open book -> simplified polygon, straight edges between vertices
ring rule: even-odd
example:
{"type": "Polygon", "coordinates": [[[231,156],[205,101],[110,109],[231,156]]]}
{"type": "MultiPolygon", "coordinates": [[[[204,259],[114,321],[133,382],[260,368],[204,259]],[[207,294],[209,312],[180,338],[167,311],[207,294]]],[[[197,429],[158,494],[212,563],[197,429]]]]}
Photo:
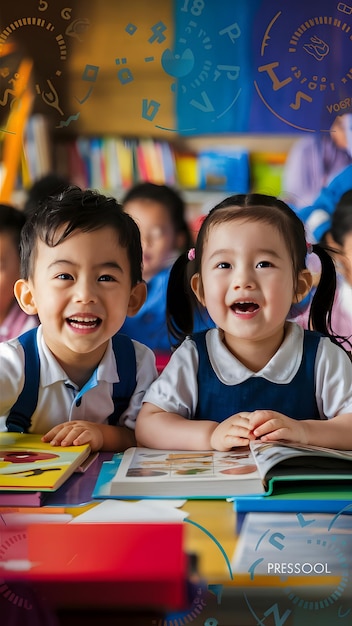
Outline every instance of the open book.
{"type": "Polygon", "coordinates": [[[90,445],[60,447],[41,442],[41,435],[1,432],[0,437],[0,504],[2,495],[8,497],[9,492],[32,492],[55,491],[87,458],[90,453],[90,445]]]}
{"type": "Polygon", "coordinates": [[[123,455],[115,456],[113,460],[103,464],[93,495],[100,498],[109,497],[121,497],[132,498],[155,497],[219,498],[247,494],[270,494],[274,492],[276,483],[284,483],[287,491],[301,483],[310,484],[314,487],[318,481],[333,482],[349,481],[352,487],[352,451],[340,451],[311,446],[298,446],[283,442],[265,443],[258,440],[250,443],[249,449],[240,447],[227,452],[159,450],[143,448],[130,448],[123,455]]]}

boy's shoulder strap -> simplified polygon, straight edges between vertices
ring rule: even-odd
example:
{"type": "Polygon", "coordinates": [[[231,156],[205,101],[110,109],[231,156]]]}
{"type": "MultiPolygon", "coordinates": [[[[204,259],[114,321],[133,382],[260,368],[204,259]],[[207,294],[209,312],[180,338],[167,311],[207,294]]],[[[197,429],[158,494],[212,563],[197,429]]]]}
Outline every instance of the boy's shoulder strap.
{"type": "Polygon", "coordinates": [[[27,432],[31,424],[31,417],[37,407],[40,373],[40,362],[37,341],[37,328],[33,328],[18,337],[18,341],[22,345],[24,352],[24,386],[16,402],[11,409],[6,421],[7,431],[14,432],[27,432]]]}
{"type": "Polygon", "coordinates": [[[136,386],[137,369],[135,349],[132,340],[126,334],[118,333],[112,337],[112,345],[114,352],[119,378],[119,382],[113,384],[113,392],[114,412],[109,418],[109,424],[116,424],[120,416],[126,409],[132,396],[136,386]]]}
{"type": "MultiPolygon", "coordinates": [[[[27,432],[31,424],[31,417],[37,405],[40,375],[40,362],[37,341],[37,327],[20,336],[18,339],[23,348],[25,357],[24,368],[24,386],[16,402],[11,409],[6,421],[8,432],[27,432]]],[[[119,382],[113,384],[113,392],[114,412],[109,418],[109,424],[116,424],[120,416],[127,407],[136,386],[137,369],[135,352],[132,340],[127,335],[117,334],[111,339],[119,375],[119,382]]]]}

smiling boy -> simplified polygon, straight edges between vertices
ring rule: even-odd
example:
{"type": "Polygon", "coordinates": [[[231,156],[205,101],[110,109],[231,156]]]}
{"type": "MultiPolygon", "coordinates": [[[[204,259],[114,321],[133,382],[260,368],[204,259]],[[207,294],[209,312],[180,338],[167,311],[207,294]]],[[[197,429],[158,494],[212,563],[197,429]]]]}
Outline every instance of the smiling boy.
{"type": "Polygon", "coordinates": [[[37,403],[32,414],[18,417],[14,407],[24,388],[26,353],[21,340],[16,339],[0,345],[0,430],[21,430],[44,435],[43,439],[55,445],[80,445],[88,442],[93,450],[122,450],[134,443],[134,423],[145,392],[157,375],[154,355],[151,350],[136,341],[115,345],[122,337],[116,336],[126,317],[136,314],[146,299],[146,287],[142,279],[142,252],[138,227],[113,198],[108,198],[93,191],[72,187],[42,204],[31,216],[23,230],[21,244],[21,279],[15,283],[15,295],[22,309],[28,314],[37,313],[41,322],[35,341],[39,357],[39,383],[37,403]],[[126,405],[118,409],[114,397],[128,394],[126,405]],[[130,350],[133,346],[131,364],[124,365],[130,350]]]}

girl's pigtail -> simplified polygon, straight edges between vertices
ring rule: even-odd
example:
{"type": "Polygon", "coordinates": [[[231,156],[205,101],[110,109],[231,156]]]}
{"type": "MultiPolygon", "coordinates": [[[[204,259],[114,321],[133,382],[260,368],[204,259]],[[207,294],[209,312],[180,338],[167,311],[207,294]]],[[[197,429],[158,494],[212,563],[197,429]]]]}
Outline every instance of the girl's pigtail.
{"type": "Polygon", "coordinates": [[[318,244],[313,244],[312,251],[319,257],[321,264],[321,273],[319,282],[311,304],[309,318],[309,327],[330,337],[333,342],[339,345],[343,342],[349,343],[350,338],[342,337],[336,334],[331,326],[331,319],[337,283],[335,265],[331,256],[325,248],[318,244]]]}
{"type": "Polygon", "coordinates": [[[176,339],[178,344],[182,342],[186,336],[192,333],[194,320],[193,293],[190,286],[190,277],[192,273],[190,266],[194,266],[194,259],[192,259],[192,251],[181,255],[175,262],[170,272],[167,291],[167,326],[170,337],[176,339]]]}

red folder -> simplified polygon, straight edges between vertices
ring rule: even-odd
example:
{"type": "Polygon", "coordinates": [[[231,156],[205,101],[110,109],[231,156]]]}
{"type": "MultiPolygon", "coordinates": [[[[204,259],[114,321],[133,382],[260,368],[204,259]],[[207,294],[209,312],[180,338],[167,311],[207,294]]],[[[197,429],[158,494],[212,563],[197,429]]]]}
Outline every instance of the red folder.
{"type": "MultiPolygon", "coordinates": [[[[178,523],[161,524],[151,523],[117,524],[113,523],[85,524],[60,524],[53,523],[46,525],[40,524],[29,526],[26,532],[26,545],[22,542],[22,558],[27,558],[31,564],[30,570],[20,572],[10,569],[0,572],[8,583],[20,580],[27,583],[54,608],[68,607],[73,608],[120,607],[126,609],[139,607],[144,609],[170,611],[186,609],[187,603],[187,558],[183,551],[183,525],[178,523]]],[[[0,559],[6,560],[5,554],[0,559]]]]}

